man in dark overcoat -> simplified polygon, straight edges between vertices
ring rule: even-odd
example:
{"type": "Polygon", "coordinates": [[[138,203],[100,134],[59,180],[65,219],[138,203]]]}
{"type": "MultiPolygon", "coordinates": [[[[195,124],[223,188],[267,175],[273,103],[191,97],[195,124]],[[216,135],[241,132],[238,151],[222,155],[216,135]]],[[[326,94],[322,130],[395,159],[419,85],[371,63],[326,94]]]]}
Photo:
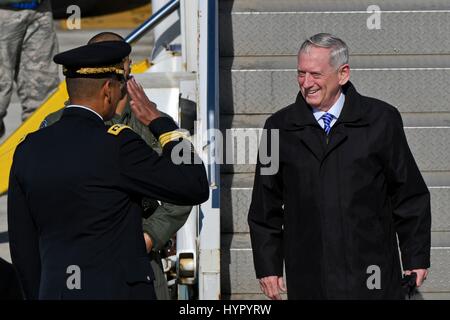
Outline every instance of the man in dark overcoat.
{"type": "Polygon", "coordinates": [[[279,168],[275,174],[267,174],[267,167],[258,158],[251,205],[248,216],[256,275],[263,291],[270,299],[281,299],[280,293],[287,290],[288,299],[404,299],[401,285],[402,265],[405,274],[417,273],[417,287],[425,280],[430,263],[430,231],[431,227],[430,196],[407,143],[400,114],[396,108],[382,101],[360,95],[349,81],[348,48],[342,40],[329,34],[318,34],[303,42],[298,55],[298,80],[300,91],[295,102],[268,118],[264,128],[268,130],[266,150],[279,151],[279,168]],[[269,133],[274,130],[280,135],[278,141],[269,133]],[[283,280],[283,262],[286,274],[286,286],[283,280]],[[397,235],[401,254],[401,263],[398,248],[397,235]]]}

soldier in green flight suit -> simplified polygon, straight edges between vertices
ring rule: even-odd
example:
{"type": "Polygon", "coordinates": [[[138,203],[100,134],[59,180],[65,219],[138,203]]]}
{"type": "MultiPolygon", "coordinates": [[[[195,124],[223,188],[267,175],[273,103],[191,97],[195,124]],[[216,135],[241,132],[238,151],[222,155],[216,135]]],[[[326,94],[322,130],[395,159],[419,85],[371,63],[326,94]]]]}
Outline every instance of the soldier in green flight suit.
{"type": "MultiPolygon", "coordinates": [[[[176,232],[183,226],[187,219],[192,208],[191,206],[181,206],[163,202],[160,204],[155,199],[142,199],[143,217],[143,230],[147,248],[155,276],[155,280],[154,284],[156,295],[158,300],[168,300],[170,297],[166,278],[163,269],[159,252],[176,232]]],[[[162,148],[159,142],[153,135],[148,128],[139,121],[132,112],[129,103],[127,94],[119,103],[114,116],[110,121],[104,123],[108,125],[121,124],[130,126],[148,145],[158,153],[161,154],[162,148]]],[[[120,35],[110,32],[102,32],[89,40],[88,44],[96,42],[107,41],[125,41],[120,35]]],[[[64,107],[62,109],[48,115],[41,124],[40,128],[48,126],[56,122],[61,118],[64,107]]],[[[128,77],[130,71],[131,61],[128,56],[124,62],[126,75],[128,77]]],[[[164,117],[168,115],[161,112],[164,117]]]]}

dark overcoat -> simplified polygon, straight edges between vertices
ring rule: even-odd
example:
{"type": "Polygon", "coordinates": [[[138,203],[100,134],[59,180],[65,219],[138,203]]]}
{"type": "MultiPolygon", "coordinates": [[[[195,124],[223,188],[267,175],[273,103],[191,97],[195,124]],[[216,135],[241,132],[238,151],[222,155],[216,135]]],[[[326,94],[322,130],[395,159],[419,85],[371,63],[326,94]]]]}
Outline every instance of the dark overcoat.
{"type": "MultiPolygon", "coordinates": [[[[112,132],[105,126],[101,118],[92,112],[81,108],[66,108],[60,121],[29,135],[16,149],[11,171],[8,198],[8,218],[10,245],[12,260],[17,269],[27,299],[154,299],[153,274],[143,239],[141,199],[147,197],[182,205],[195,205],[207,200],[209,192],[204,164],[174,164],[171,159],[171,150],[179,143],[186,143],[186,140],[169,142],[164,146],[162,156],[158,156],[139,136],[130,129],[112,132]]],[[[150,129],[156,137],[178,128],[170,118],[159,118],[150,123],[150,129]]]]}
{"type": "MultiPolygon", "coordinates": [[[[396,234],[399,240],[402,261],[404,269],[428,268],[430,264],[430,236],[431,220],[429,192],[415,162],[407,143],[400,114],[397,109],[384,102],[358,94],[352,84],[348,83],[344,88],[345,102],[340,116],[328,137],[317,121],[300,93],[295,103],[275,113],[266,121],[265,129],[279,129],[279,170],[274,175],[261,175],[262,164],[258,159],[251,205],[248,218],[257,278],[272,275],[282,275],[284,260],[289,299],[400,299],[404,297],[401,288],[401,269],[396,234]]],[[[269,136],[268,143],[274,142],[269,136]]]]}

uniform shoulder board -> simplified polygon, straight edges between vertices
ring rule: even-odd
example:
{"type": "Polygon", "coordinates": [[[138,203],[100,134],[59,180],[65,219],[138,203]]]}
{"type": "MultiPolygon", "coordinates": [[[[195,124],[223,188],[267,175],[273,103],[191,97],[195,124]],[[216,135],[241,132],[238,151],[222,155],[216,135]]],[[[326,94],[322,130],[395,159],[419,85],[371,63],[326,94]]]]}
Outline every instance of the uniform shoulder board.
{"type": "Polygon", "coordinates": [[[133,129],[129,126],[122,124],[115,124],[110,127],[107,132],[110,134],[115,135],[119,135],[120,132],[125,129],[128,128],[132,130],[133,129]]]}

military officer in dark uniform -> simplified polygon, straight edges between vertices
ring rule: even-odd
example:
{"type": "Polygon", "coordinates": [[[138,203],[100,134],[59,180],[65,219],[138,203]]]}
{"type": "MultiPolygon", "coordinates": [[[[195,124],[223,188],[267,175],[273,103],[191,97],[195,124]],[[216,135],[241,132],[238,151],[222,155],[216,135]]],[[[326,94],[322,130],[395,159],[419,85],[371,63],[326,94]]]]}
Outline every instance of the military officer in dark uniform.
{"type": "MultiPolygon", "coordinates": [[[[167,281],[162,264],[160,250],[164,248],[174,234],[184,225],[190,214],[192,206],[181,206],[165,202],[161,202],[161,206],[155,199],[144,198],[142,201],[143,217],[143,230],[152,267],[155,277],[154,285],[156,295],[158,300],[166,300],[170,299],[170,295],[167,281]]],[[[124,124],[131,127],[152,149],[161,154],[162,150],[160,142],[152,133],[132,112],[129,103],[129,98],[126,94],[123,99],[119,101],[116,111],[113,117],[104,123],[109,125],[120,124],[124,124]]],[[[101,32],[90,39],[87,44],[105,41],[126,41],[119,35],[112,32],[101,32]]],[[[59,120],[64,112],[64,108],[48,115],[41,124],[41,128],[51,125],[59,120]]],[[[128,78],[131,67],[131,61],[129,57],[124,58],[124,65],[125,77],[128,78]]],[[[161,116],[170,116],[161,112],[161,116]]],[[[69,100],[64,105],[70,105],[69,100]]]]}
{"type": "Polygon", "coordinates": [[[27,299],[155,299],[153,283],[154,276],[147,257],[141,222],[141,198],[146,197],[183,205],[196,205],[207,200],[209,193],[206,174],[202,163],[194,152],[190,153],[190,163],[174,164],[171,151],[177,144],[189,144],[171,118],[161,117],[156,107],[145,95],[141,86],[132,79],[125,86],[123,58],[129,55],[131,47],[123,42],[114,41],[90,44],[56,55],[54,61],[63,65],[71,105],[65,108],[62,118],[53,125],[28,135],[16,150],[11,171],[8,198],[8,219],[11,257],[16,267],[27,299]],[[131,99],[130,106],[137,118],[148,127],[162,144],[161,157],[127,126],[117,125],[106,127],[103,123],[113,117],[118,102],[126,92],[126,87],[131,99]]]}

